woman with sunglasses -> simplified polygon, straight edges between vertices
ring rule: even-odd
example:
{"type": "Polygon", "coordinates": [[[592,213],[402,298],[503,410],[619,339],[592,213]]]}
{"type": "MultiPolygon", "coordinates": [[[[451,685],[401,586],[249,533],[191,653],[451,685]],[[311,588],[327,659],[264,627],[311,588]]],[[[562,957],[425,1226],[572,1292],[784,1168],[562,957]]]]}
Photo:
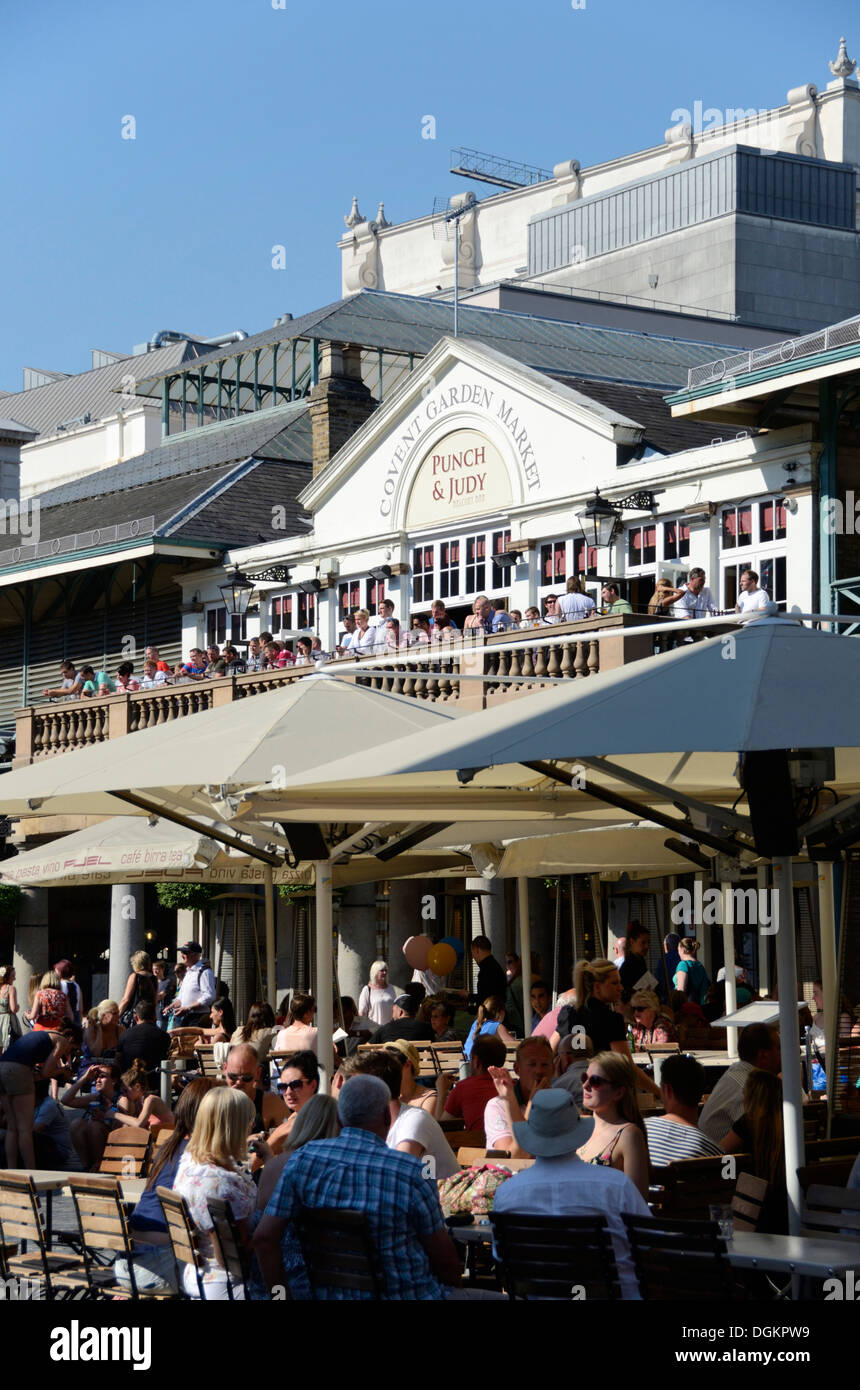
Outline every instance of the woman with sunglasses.
{"type": "Polygon", "coordinates": [[[630,1003],[630,1008],[633,1018],[633,1039],[636,1049],[641,1051],[651,1045],[677,1042],[677,1035],[672,1018],[660,1003],[657,994],[650,990],[641,990],[633,993],[630,1003]]]}
{"type": "Polygon", "coordinates": [[[302,1108],[319,1090],[320,1075],[319,1064],[315,1053],[303,1050],[287,1060],[281,1073],[277,1088],[289,1112],[288,1118],[269,1134],[268,1145],[274,1155],[280,1153],[291,1133],[296,1119],[302,1108]]]}
{"type": "Polygon", "coordinates": [[[584,1162],[618,1169],[628,1176],[643,1196],[647,1197],[649,1182],[649,1160],[646,1134],[636,1095],[636,1073],[631,1062],[616,1052],[604,1051],[592,1058],[582,1076],[584,1110],[595,1118],[594,1132],[588,1141],[577,1153],[584,1162]]]}

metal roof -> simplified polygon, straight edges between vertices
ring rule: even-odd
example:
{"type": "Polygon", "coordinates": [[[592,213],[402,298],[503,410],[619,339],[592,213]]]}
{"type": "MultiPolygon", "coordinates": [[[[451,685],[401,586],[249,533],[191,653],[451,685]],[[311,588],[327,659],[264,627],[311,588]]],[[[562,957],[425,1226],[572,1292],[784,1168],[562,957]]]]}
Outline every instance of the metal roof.
{"type": "Polygon", "coordinates": [[[147,372],[167,370],[197,356],[197,348],[187,341],[169,345],[142,356],[129,356],[90,371],[61,378],[38,387],[4,395],[4,406],[17,421],[37,431],[40,436],[50,436],[56,433],[57,425],[90,414],[93,421],[117,415],[121,403],[118,391],[125,384],[123,379],[130,376],[137,382],[145,366],[147,372]]]}
{"type": "MultiPolygon", "coordinates": [[[[480,340],[530,367],[551,373],[671,388],[685,383],[689,369],[714,358],[714,344],[546,318],[461,303],[459,311],[460,337],[480,340]]],[[[453,333],[453,307],[452,303],[380,291],[364,291],[250,338],[237,345],[244,359],[259,348],[304,338],[345,342],[417,357],[426,355],[440,338],[453,333]]],[[[168,367],[139,381],[138,394],[160,394],[162,378],[177,374],[168,367]]],[[[234,361],[238,352],[218,349],[194,362],[194,368],[234,361]]]]}
{"type": "Polygon", "coordinates": [[[311,463],[311,436],[307,400],[302,400],[289,405],[190,430],[167,439],[158,447],[99,472],[76,479],[40,494],[39,502],[42,509],[94,499],[184,474],[196,473],[251,456],[304,463],[311,463]]]}

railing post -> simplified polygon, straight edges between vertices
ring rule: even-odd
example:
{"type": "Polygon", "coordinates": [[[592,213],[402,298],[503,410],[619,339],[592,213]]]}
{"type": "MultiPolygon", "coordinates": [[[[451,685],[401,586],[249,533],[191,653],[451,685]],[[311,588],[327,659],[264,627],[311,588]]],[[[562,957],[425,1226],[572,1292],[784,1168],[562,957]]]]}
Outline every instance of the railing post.
{"type": "Polygon", "coordinates": [[[108,697],[108,738],[111,740],[128,734],[129,730],[130,702],[130,696],[126,694],[108,697]]]}
{"type": "MultiPolygon", "coordinates": [[[[467,646],[465,640],[460,658],[460,672],[465,675],[485,675],[485,633],[476,633],[467,646]]],[[[486,683],[482,681],[464,680],[459,685],[459,706],[470,711],[486,708],[486,683]]]]}
{"type": "Polygon", "coordinates": [[[15,756],[13,762],[13,769],[28,764],[32,761],[34,740],[34,710],[32,705],[15,711],[15,725],[16,733],[15,756]]]}

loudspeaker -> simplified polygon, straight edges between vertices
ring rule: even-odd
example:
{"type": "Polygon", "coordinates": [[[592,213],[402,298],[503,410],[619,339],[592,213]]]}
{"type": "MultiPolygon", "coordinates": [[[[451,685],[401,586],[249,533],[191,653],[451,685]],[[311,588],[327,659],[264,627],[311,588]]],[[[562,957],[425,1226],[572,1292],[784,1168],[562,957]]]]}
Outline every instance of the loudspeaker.
{"type": "Polygon", "coordinates": [[[305,861],[328,859],[329,855],[329,847],[317,823],[281,823],[281,828],[289,843],[291,853],[296,865],[305,861]]]}
{"type": "Polygon", "coordinates": [[[769,858],[794,855],[800,851],[793,797],[793,788],[789,774],[787,750],[765,750],[746,753],[742,759],[742,783],[747,796],[756,850],[759,855],[769,858]]]}

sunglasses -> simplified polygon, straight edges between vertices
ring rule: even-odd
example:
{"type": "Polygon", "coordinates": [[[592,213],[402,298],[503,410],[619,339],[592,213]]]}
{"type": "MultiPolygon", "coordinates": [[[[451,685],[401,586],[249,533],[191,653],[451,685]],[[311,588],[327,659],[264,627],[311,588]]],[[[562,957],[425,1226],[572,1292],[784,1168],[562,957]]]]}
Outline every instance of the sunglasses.
{"type": "Polygon", "coordinates": [[[632,1006],[632,1012],[637,1013],[641,1013],[647,1011],[647,1006],[632,1006]]]}
{"type": "Polygon", "coordinates": [[[235,1073],[226,1072],[225,1076],[228,1081],[242,1082],[240,1083],[247,1084],[255,1080],[255,1074],[235,1073]]]}
{"type": "Polygon", "coordinates": [[[612,1084],[604,1077],[597,1075],[590,1075],[584,1071],[581,1076],[582,1085],[584,1089],[594,1089],[612,1084]]]}
{"type": "Polygon", "coordinates": [[[302,1078],[288,1082],[279,1082],[276,1089],[281,1093],[300,1091],[306,1083],[306,1079],[302,1078]]]}

